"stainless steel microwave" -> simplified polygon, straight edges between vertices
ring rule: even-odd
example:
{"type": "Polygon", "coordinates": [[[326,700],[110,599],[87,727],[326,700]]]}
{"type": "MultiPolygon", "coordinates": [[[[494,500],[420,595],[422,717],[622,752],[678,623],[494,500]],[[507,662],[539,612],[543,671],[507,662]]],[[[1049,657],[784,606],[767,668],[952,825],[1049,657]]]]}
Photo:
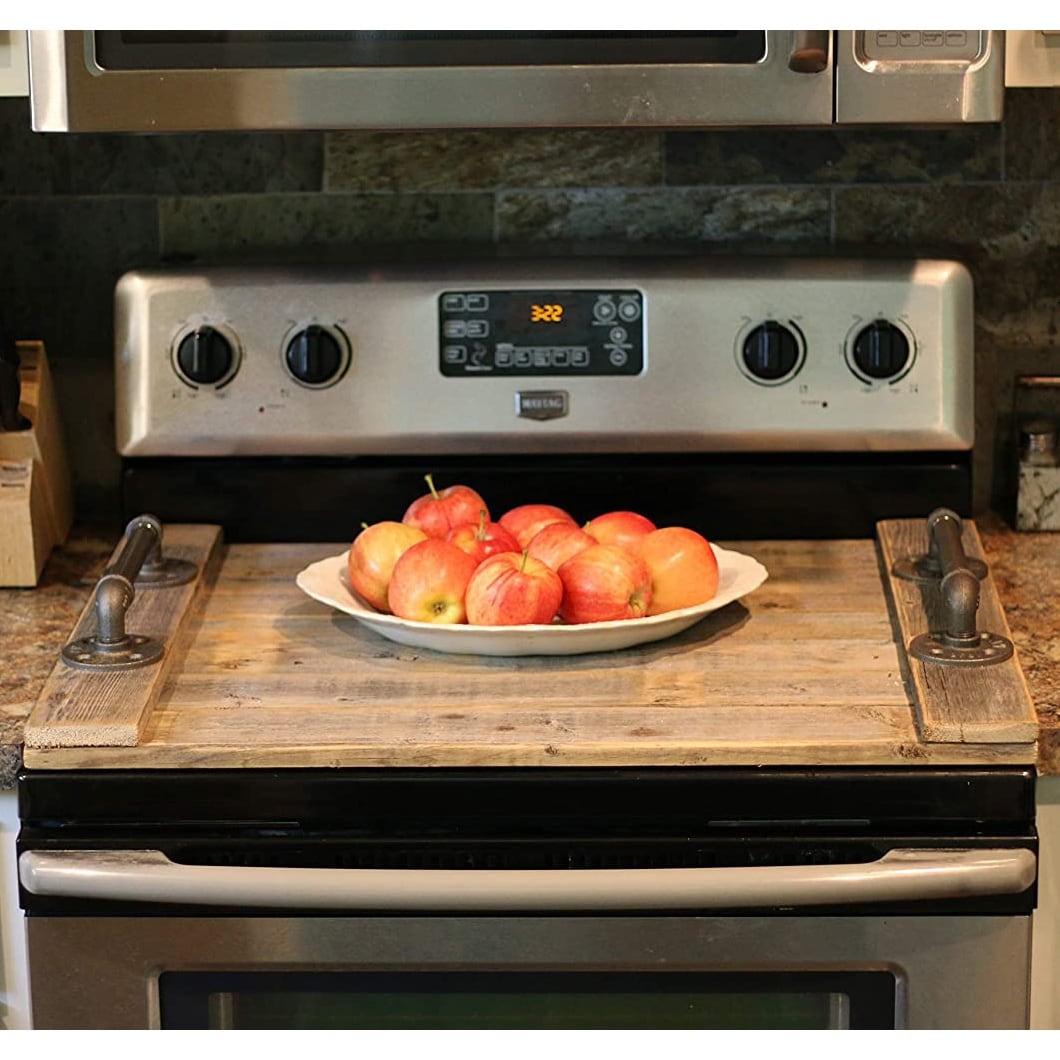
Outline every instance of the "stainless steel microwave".
{"type": "Polygon", "coordinates": [[[714,31],[57,31],[29,31],[32,125],[38,131],[115,131],[148,133],[224,130],[576,127],[700,127],[890,123],[957,123],[1001,120],[1003,99],[1003,32],[994,30],[714,31]]]}

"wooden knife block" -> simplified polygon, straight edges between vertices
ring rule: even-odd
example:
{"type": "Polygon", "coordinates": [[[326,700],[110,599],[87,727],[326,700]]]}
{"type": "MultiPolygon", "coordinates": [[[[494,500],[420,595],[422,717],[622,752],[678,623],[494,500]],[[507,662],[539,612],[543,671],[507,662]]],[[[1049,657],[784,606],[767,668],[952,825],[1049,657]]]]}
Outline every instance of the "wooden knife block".
{"type": "Polygon", "coordinates": [[[21,394],[20,412],[31,421],[31,427],[23,431],[0,433],[0,587],[32,587],[36,585],[51,549],[66,540],[72,521],[71,480],[55,392],[43,343],[33,341],[16,343],[20,357],[21,394]]]}

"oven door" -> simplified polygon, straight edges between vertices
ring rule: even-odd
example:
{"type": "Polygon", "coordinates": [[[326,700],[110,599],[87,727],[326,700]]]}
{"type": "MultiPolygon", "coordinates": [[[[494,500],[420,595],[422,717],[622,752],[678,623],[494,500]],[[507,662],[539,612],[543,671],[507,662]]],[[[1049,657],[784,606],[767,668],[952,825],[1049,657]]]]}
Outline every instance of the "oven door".
{"type": "Polygon", "coordinates": [[[833,123],[832,33],[828,31],[334,31],[323,32],[29,31],[32,124],[37,131],[179,132],[201,130],[503,127],[678,126],[833,123]]]}
{"type": "Polygon", "coordinates": [[[984,897],[1025,892],[1037,873],[1033,850],[893,850],[871,863],[698,869],[557,870],[351,870],[181,865],[157,851],[28,851],[20,859],[23,888],[35,895],[83,899],[76,913],[28,917],[33,1020],[37,1028],[595,1028],[1018,1028],[1027,1026],[1030,915],[976,912],[984,897]],[[173,915],[105,915],[115,902],[172,903],[173,915]],[[916,905],[922,898],[924,914],[886,913],[887,907],[916,905]],[[188,913],[196,902],[215,915],[188,913]]]}

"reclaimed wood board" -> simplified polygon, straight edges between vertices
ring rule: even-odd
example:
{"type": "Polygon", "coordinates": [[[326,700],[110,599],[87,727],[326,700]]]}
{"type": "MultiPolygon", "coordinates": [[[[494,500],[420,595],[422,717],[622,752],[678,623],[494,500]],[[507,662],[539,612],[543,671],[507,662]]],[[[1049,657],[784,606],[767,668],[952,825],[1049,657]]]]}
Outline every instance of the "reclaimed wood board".
{"type": "MultiPolygon", "coordinates": [[[[967,668],[923,662],[906,654],[905,647],[918,634],[943,629],[941,584],[921,584],[891,574],[896,559],[923,556],[929,548],[926,520],[887,520],[878,524],[882,572],[892,607],[903,670],[916,712],[922,739],[927,742],[1004,743],[1035,741],[1038,730],[1037,714],[1016,655],[1001,663],[967,668]]],[[[994,582],[988,573],[980,584],[980,599],[977,620],[978,630],[1012,637],[994,582]]],[[[984,560],[983,548],[973,521],[962,522],[962,542],[966,556],[984,560]]]]}
{"type": "MultiPolygon", "coordinates": [[[[164,554],[195,563],[199,571],[194,581],[175,587],[139,589],[126,616],[126,631],[162,639],[166,652],[159,663],[123,671],[88,671],[66,665],[61,659],[56,663],[24,728],[27,762],[36,748],[111,746],[132,747],[138,744],[169,672],[186,647],[198,606],[217,571],[221,553],[221,528],[207,525],[173,525],[164,527],[164,554]]],[[[97,626],[93,594],[69,639],[75,639],[95,633],[97,626]]]]}
{"type": "Polygon", "coordinates": [[[1024,764],[1034,762],[1034,743],[923,742],[903,678],[874,541],[857,541],[741,542],[732,546],[764,563],[770,575],[763,587],[672,639],[621,651],[580,656],[503,658],[446,655],[397,645],[303,594],[293,582],[299,569],[345,548],[335,544],[230,545],[184,653],[166,678],[137,746],[68,748],[26,747],[26,761],[32,768],[103,768],[599,766],[799,766],[1024,764]]]}

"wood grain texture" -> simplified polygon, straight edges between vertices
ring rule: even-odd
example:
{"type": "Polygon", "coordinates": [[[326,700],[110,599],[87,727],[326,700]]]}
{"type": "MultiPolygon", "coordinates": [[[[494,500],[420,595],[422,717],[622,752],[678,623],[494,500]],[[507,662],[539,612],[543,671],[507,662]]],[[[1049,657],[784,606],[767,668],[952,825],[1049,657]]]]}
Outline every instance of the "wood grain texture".
{"type": "Polygon", "coordinates": [[[36,585],[50,550],[54,544],[49,513],[34,462],[30,459],[18,460],[0,459],[0,587],[31,587],[36,585]]]}
{"type": "Polygon", "coordinates": [[[920,740],[899,663],[874,542],[862,541],[742,542],[732,546],[761,560],[771,576],[760,589],[670,640],[618,652],[566,657],[490,658],[446,655],[397,645],[299,592],[293,578],[307,564],[343,550],[343,545],[231,545],[184,655],[168,677],[138,747],[27,749],[27,763],[36,768],[137,768],[483,766],[1023,764],[1034,761],[1034,744],[927,744],[920,740]]]}
{"type": "MultiPolygon", "coordinates": [[[[56,663],[27,722],[24,735],[28,761],[30,749],[50,747],[136,746],[172,667],[186,649],[197,607],[217,572],[221,551],[219,526],[175,525],[164,528],[165,554],[194,562],[199,569],[196,580],[182,586],[139,590],[127,614],[126,631],[162,639],[167,649],[160,663],[125,671],[93,672],[67,666],[61,659],[56,663]]],[[[83,612],[70,639],[86,636],[97,631],[93,595],[83,612]]]]}
{"type": "MultiPolygon", "coordinates": [[[[892,607],[903,670],[915,708],[921,737],[925,742],[1006,743],[1035,741],[1038,730],[1038,718],[1017,657],[1001,663],[970,668],[927,663],[908,656],[905,648],[915,635],[943,628],[941,587],[937,584],[923,585],[891,575],[894,562],[902,557],[923,555],[929,547],[926,520],[892,520],[877,525],[883,571],[892,607]]],[[[989,575],[981,583],[977,623],[979,629],[1012,638],[995,585],[989,575]]],[[[963,522],[963,544],[966,556],[985,559],[974,522],[963,522]]]]}
{"type": "Polygon", "coordinates": [[[57,401],[44,346],[39,342],[17,342],[17,349],[21,362],[19,373],[21,385],[20,412],[31,422],[27,430],[0,432],[0,528],[0,586],[35,587],[51,548],[66,539],[72,522],[72,498],[71,483],[57,401]],[[23,487],[11,481],[19,464],[28,466],[29,472],[23,487]]]}

